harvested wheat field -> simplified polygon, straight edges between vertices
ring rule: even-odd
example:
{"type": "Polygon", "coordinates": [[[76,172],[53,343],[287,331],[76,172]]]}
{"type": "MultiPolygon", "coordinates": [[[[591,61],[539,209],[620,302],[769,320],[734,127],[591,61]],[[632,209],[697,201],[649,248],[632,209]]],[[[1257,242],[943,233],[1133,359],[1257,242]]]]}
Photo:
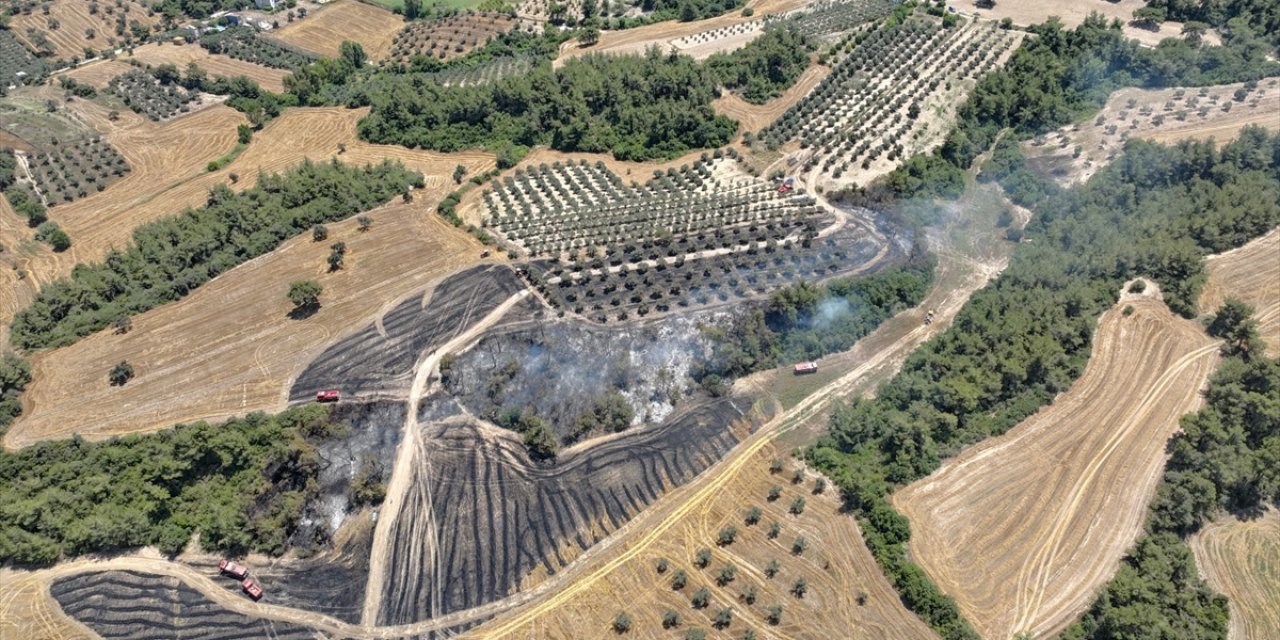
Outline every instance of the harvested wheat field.
{"type": "Polygon", "coordinates": [[[106,60],[102,60],[81,66],[64,74],[67,77],[79,83],[88,85],[100,90],[106,88],[112,79],[135,68],[121,58],[106,60]]]}
{"type": "MultiPolygon", "coordinates": [[[[49,253],[48,248],[33,239],[34,232],[22,217],[13,211],[6,198],[0,197],[0,245],[4,245],[4,251],[0,252],[0,310],[11,310],[23,307],[32,300],[39,285],[27,275],[32,271],[31,264],[39,255],[49,253]]],[[[8,322],[0,322],[0,345],[8,345],[8,322]]]]}
{"type": "MultiPolygon", "coordinates": [[[[258,83],[264,89],[275,92],[280,92],[284,90],[283,79],[289,74],[288,70],[268,67],[237,59],[221,54],[213,54],[197,44],[188,44],[182,45],[159,43],[151,43],[136,48],[131,57],[147,65],[156,66],[167,64],[174,64],[185,73],[186,66],[193,62],[212,76],[232,77],[241,75],[246,76],[258,83]]],[[[120,58],[127,60],[130,56],[120,58]]]]}
{"type": "Polygon", "coordinates": [[[1280,512],[1270,508],[1262,517],[1248,521],[1226,518],[1211,523],[1190,539],[1189,543],[1195,554],[1198,566],[1211,587],[1228,597],[1231,613],[1228,637],[1234,640],[1248,640],[1280,637],[1280,586],[1280,512]]]}
{"type": "Polygon", "coordinates": [[[808,94],[831,73],[830,67],[817,64],[811,64],[792,87],[779,96],[762,105],[752,104],[734,94],[726,91],[717,99],[712,102],[711,107],[718,113],[739,121],[742,131],[757,132],[772,123],[779,117],[808,94]]]}
{"type": "Polygon", "coordinates": [[[947,462],[937,472],[897,492],[891,501],[911,522],[910,553],[940,588],[953,598],[984,638],[1008,638],[1021,631],[1049,638],[1075,620],[1090,605],[1097,591],[1113,574],[1123,554],[1140,532],[1146,509],[1164,465],[1166,440],[1177,430],[1179,417],[1201,405],[1199,392],[1216,363],[1218,347],[1194,322],[1176,317],[1157,298],[1150,284],[1145,295],[1127,295],[1101,318],[1094,340],[1093,354],[1084,373],[1066,394],[1004,435],[983,442],[947,462]],[[1131,316],[1121,310],[1132,306],[1131,316]]]}
{"type": "Polygon", "coordinates": [[[342,40],[351,40],[359,43],[371,60],[379,61],[385,58],[390,51],[393,40],[405,23],[401,17],[385,9],[355,0],[341,0],[312,11],[307,17],[287,24],[271,34],[271,38],[328,57],[337,57],[342,40]]]}
{"type": "Polygon", "coordinates": [[[611,623],[620,611],[626,611],[635,623],[627,638],[680,638],[689,628],[701,628],[715,637],[740,637],[745,629],[753,629],[763,638],[880,638],[898,640],[938,637],[917,616],[906,610],[864,544],[854,518],[841,512],[837,491],[829,485],[822,495],[813,494],[816,476],[808,473],[800,483],[793,483],[794,461],[780,474],[769,473],[770,460],[782,453],[767,445],[733,471],[729,484],[708,502],[671,516],[680,519],[666,534],[565,603],[542,611],[528,626],[512,628],[500,617],[494,624],[477,627],[474,637],[497,638],[612,637],[611,623]],[[714,618],[725,608],[732,610],[730,623],[723,632],[712,631],[714,618]],[[724,526],[737,527],[734,543],[718,547],[716,538],[724,526]],[[691,598],[702,587],[711,594],[706,608],[691,607],[691,598]],[[664,630],[662,617],[668,609],[679,613],[679,625],[664,630]],[[780,624],[772,626],[766,618],[772,605],[784,606],[780,624]],[[695,563],[699,548],[711,551],[711,561],[702,569],[695,563]],[[744,520],[752,506],[761,508],[760,520],[753,526],[744,520]],[[671,586],[677,572],[688,574],[687,585],[678,590],[671,586]],[[800,577],[808,583],[803,597],[797,597],[791,590],[800,577]],[[790,514],[791,503],[802,496],[806,503],[802,514],[790,514]],[[731,565],[736,569],[732,580],[721,583],[720,571],[731,565]],[[800,555],[792,552],[797,537],[807,540],[807,547],[800,555]],[[775,520],[782,526],[777,539],[769,539],[768,530],[775,520]],[[772,502],[766,499],[772,486],[780,486],[782,495],[772,502]],[[779,563],[776,576],[766,576],[771,560],[779,563]],[[753,587],[757,595],[750,603],[745,594],[753,587]],[[668,561],[665,571],[657,569],[662,559],[668,561]]]}
{"type": "Polygon", "coordinates": [[[388,304],[475,259],[481,245],[465,234],[441,221],[432,208],[448,187],[440,185],[408,205],[398,201],[369,213],[375,222],[369,232],[358,232],[354,218],[330,226],[327,242],[313,242],[309,236],[292,239],[272,253],[246,263],[204,285],[185,298],[137,316],[127,335],[104,330],[65,348],[38,354],[32,360],[34,379],[24,396],[25,414],[9,430],[4,444],[14,449],[43,439],[65,437],[77,433],[91,439],[167,428],[179,422],[219,419],[256,410],[283,410],[293,377],[334,339],[359,326],[388,304]],[[288,318],[291,305],[284,295],[289,281],[312,277],[324,287],[323,307],[305,321],[288,318]],[[124,387],[109,387],[105,372],[123,359],[131,363],[138,375],[124,387]],[[328,272],[326,262],[330,244],[341,240],[347,244],[347,264],[340,272],[328,272]]]}
{"type": "MultiPolygon", "coordinates": [[[[987,19],[998,20],[1007,17],[1012,19],[1015,24],[1024,25],[1043,23],[1051,16],[1057,16],[1066,27],[1073,28],[1081,23],[1093,12],[1101,13],[1107,20],[1118,19],[1123,23],[1126,36],[1137,40],[1143,45],[1154,46],[1167,37],[1181,38],[1182,23],[1170,21],[1162,23],[1157,30],[1144,29],[1130,24],[1133,11],[1147,5],[1143,0],[1039,0],[1035,2],[1021,2],[1013,1],[997,2],[992,9],[981,9],[976,7],[976,0],[951,0],[947,3],[954,6],[963,13],[987,19]]],[[[1211,29],[1204,37],[1204,43],[1218,45],[1222,42],[1216,33],[1211,29]]]]}
{"type": "Polygon", "coordinates": [[[99,3],[100,10],[95,14],[90,14],[90,3],[83,0],[54,0],[50,4],[48,16],[38,9],[12,17],[11,25],[13,33],[34,51],[39,51],[41,38],[45,39],[52,48],[53,58],[68,60],[74,57],[85,58],[85,47],[100,50],[116,47],[123,43],[116,34],[117,20],[122,14],[128,24],[136,21],[150,28],[160,22],[162,15],[148,11],[151,3],[140,0],[125,0],[121,2],[99,3]],[[28,34],[30,28],[41,34],[33,38],[28,34]],[[88,29],[93,29],[93,38],[88,37],[88,29]],[[51,28],[56,22],[57,28],[51,28]]]}
{"type": "Polygon", "coordinates": [[[1280,129],[1280,119],[1275,110],[1280,101],[1280,79],[1265,79],[1252,88],[1243,83],[1194,88],[1148,89],[1129,88],[1114,92],[1094,119],[1063,127],[1022,144],[1031,166],[1064,186],[1085,181],[1121,153],[1128,138],[1142,138],[1165,144],[1187,139],[1198,140],[1214,139],[1221,145],[1233,140],[1245,126],[1258,125],[1274,131],[1280,129]]]}
{"type": "Polygon", "coordinates": [[[0,568],[0,583],[4,588],[0,595],[0,638],[22,638],[26,640],[85,640],[98,637],[80,623],[65,614],[62,609],[49,593],[49,580],[38,574],[19,571],[7,568],[0,568]]]}
{"type": "Polygon", "coordinates": [[[1268,353],[1273,356],[1280,355],[1280,227],[1236,249],[1209,257],[1205,261],[1209,277],[1199,302],[1201,312],[1207,314],[1215,311],[1227,297],[1235,297],[1251,305],[1255,311],[1254,317],[1259,323],[1259,332],[1266,343],[1268,353]]]}

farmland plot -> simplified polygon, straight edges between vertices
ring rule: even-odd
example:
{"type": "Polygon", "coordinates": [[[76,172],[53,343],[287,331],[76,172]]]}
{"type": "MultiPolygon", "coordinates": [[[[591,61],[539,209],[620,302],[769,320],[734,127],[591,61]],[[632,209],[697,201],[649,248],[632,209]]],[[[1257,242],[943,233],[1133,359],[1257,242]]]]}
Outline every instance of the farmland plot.
{"type": "Polygon", "coordinates": [[[64,141],[58,146],[28,157],[25,165],[42,199],[49,206],[74,200],[105,189],[111,183],[128,173],[129,167],[124,158],[108,143],[99,136],[76,141],[64,141]]]}
{"type": "Polygon", "coordinates": [[[1280,229],[1276,229],[1267,234],[1231,251],[1206,258],[1207,281],[1199,302],[1201,313],[1215,313],[1227,297],[1238,298],[1254,308],[1254,319],[1258,321],[1260,336],[1267,345],[1267,352],[1273,357],[1280,353],[1280,229]]]}
{"type": "Polygon", "coordinates": [[[1280,513],[1271,508],[1260,517],[1250,520],[1238,520],[1231,516],[1208,524],[1188,541],[1195,554],[1198,567],[1214,590],[1227,595],[1231,613],[1228,637],[1234,640],[1244,640],[1280,637],[1280,601],[1275,597],[1280,591],[1280,513]]]}
{"type": "Polygon", "coordinates": [[[161,13],[151,11],[151,2],[144,0],[125,0],[106,2],[89,2],[85,0],[55,0],[48,3],[48,14],[42,8],[21,13],[14,16],[11,23],[12,32],[26,43],[32,51],[46,52],[56,59],[69,60],[74,57],[86,58],[86,48],[100,50],[122,46],[126,40],[133,40],[132,32],[135,25],[149,31],[163,19],[161,13]]]}
{"type": "Polygon", "coordinates": [[[387,10],[355,0],[341,0],[323,6],[310,12],[307,17],[288,23],[272,33],[271,38],[327,57],[338,57],[341,41],[350,40],[360,43],[371,60],[380,61],[388,55],[396,33],[401,29],[404,23],[401,17],[387,10]]]}
{"type": "Polygon", "coordinates": [[[42,76],[47,68],[44,62],[38,59],[17,40],[12,31],[5,29],[0,29],[0,87],[6,88],[11,84],[19,84],[24,77],[35,77],[42,76]]]}
{"type": "Polygon", "coordinates": [[[425,56],[435,58],[443,61],[462,56],[483,46],[490,40],[498,35],[523,27],[522,22],[503,13],[491,12],[459,14],[431,21],[414,21],[405,26],[396,36],[391,46],[389,55],[392,60],[406,61],[415,56],[425,56]]]}
{"type": "Polygon", "coordinates": [[[1115,92],[1093,120],[1063,127],[1023,143],[1022,147],[1031,168],[1064,186],[1085,181],[1119,154],[1129,139],[1143,138],[1166,144],[1186,139],[1214,139],[1221,145],[1232,139],[1247,125],[1259,125],[1274,130],[1280,129],[1276,105],[1280,103],[1280,80],[1271,78],[1260,81],[1196,88],[1142,89],[1129,88],[1115,92]]]}
{"type": "Polygon", "coordinates": [[[797,30],[806,35],[821,37],[846,32],[859,26],[886,16],[893,9],[893,3],[883,0],[863,0],[856,2],[833,0],[824,0],[812,4],[804,10],[790,13],[785,16],[796,24],[797,30]]]}
{"type": "Polygon", "coordinates": [[[773,149],[797,138],[803,151],[792,155],[804,161],[804,170],[819,169],[814,178],[834,187],[863,183],[890,170],[904,159],[939,144],[963,97],[981,75],[1001,64],[1015,49],[1021,34],[997,29],[994,24],[969,23],[958,29],[942,29],[930,21],[914,20],[889,29],[877,29],[846,54],[838,57],[831,74],[808,96],[760,133],[760,138],[773,149]]]}
{"type": "Polygon", "coordinates": [[[199,101],[199,94],[175,84],[164,85],[152,75],[142,70],[134,70],[114,78],[109,84],[110,90],[121,97],[126,106],[154,121],[159,121],[168,119],[191,110],[191,103],[199,101]]]}
{"type": "Polygon", "coordinates": [[[1067,393],[1002,436],[987,440],[954,457],[932,474],[896,492],[891,501],[911,522],[910,553],[940,588],[955,599],[964,614],[985,638],[1007,638],[1024,631],[1048,638],[1075,620],[1115,571],[1122,556],[1141,531],[1148,504],[1163,470],[1167,439],[1177,430],[1179,416],[1196,409],[1201,401],[1199,393],[1216,362],[1219,346],[1194,323],[1174,316],[1154,295],[1150,284],[1145,295],[1125,294],[1118,305],[1102,316],[1086,371],[1067,393]]]}
{"type": "Polygon", "coordinates": [[[214,54],[224,54],[232,58],[269,67],[292,70],[308,64],[315,59],[316,55],[293,46],[259,36],[253,28],[244,26],[236,26],[223,31],[202,36],[199,40],[200,45],[214,54]]]}

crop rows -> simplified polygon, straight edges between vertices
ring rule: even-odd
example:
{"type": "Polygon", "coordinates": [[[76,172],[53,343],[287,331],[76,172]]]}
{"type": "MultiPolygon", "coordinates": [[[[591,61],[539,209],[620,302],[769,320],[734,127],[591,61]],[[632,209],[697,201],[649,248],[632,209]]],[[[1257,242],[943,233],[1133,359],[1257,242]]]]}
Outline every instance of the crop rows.
{"type": "Polygon", "coordinates": [[[491,83],[506,77],[522,74],[532,69],[540,58],[529,55],[518,55],[498,57],[480,64],[462,67],[453,67],[426,75],[443,86],[473,86],[491,83]]]}
{"type": "Polygon", "coordinates": [[[779,221],[786,225],[817,212],[812,197],[781,194],[764,182],[750,178],[723,175],[727,159],[706,159],[691,167],[668,170],[642,186],[624,186],[620,177],[608,171],[602,163],[541,166],[497,182],[483,196],[489,213],[486,223],[534,256],[551,255],[623,244],[636,239],[676,238],[709,230],[779,221]]]}
{"type": "Polygon", "coordinates": [[[719,247],[726,251],[693,260],[663,258],[648,263],[591,269],[583,262],[564,268],[553,262],[535,262],[528,277],[537,290],[554,305],[601,323],[644,317],[651,314],[766,295],[786,285],[832,277],[866,257],[833,238],[812,239],[812,229],[800,224],[789,230],[799,232],[779,241],[772,238],[788,229],[778,224],[729,231],[719,230],[692,238],[689,249],[719,247]]]}
{"type": "Polygon", "coordinates": [[[740,23],[688,35],[671,41],[672,45],[682,49],[723,39],[760,30],[764,24],[764,20],[754,20],[740,23]]]}
{"type": "Polygon", "coordinates": [[[150,74],[141,70],[133,70],[112,79],[109,84],[110,90],[120,96],[124,102],[130,109],[155,121],[163,120],[190,111],[190,103],[197,101],[199,97],[197,92],[188,90],[176,84],[163,85],[150,74]]]}
{"type": "Polygon", "coordinates": [[[808,9],[788,15],[788,19],[795,24],[798,31],[806,35],[819,37],[848,31],[859,25],[882,18],[892,10],[894,4],[886,0],[862,0],[855,2],[832,0],[823,0],[812,5],[808,9]]]}
{"type": "Polygon", "coordinates": [[[909,144],[922,127],[921,115],[926,98],[934,95],[942,84],[949,91],[953,84],[977,77],[994,67],[999,57],[1015,44],[1015,37],[992,26],[942,30],[932,23],[915,21],[894,28],[873,31],[837,64],[832,74],[811,93],[761,134],[769,145],[778,145],[798,137],[803,147],[816,149],[805,167],[809,170],[825,158],[822,169],[836,177],[860,160],[863,168],[885,155],[891,161],[910,154],[909,144]]]}
{"type": "Polygon", "coordinates": [[[238,26],[229,28],[221,32],[208,34],[199,38],[200,45],[212,53],[228,55],[233,58],[273,68],[296,69],[310,63],[316,56],[297,48],[285,45],[279,42],[262,38],[250,27],[238,26]]]}
{"type": "Polygon", "coordinates": [[[32,177],[50,205],[68,202],[105,189],[107,185],[130,170],[126,162],[103,138],[96,137],[69,144],[64,144],[51,151],[30,156],[28,166],[32,177]]]}
{"type": "Polygon", "coordinates": [[[461,56],[484,45],[495,36],[514,30],[520,26],[520,21],[502,13],[489,12],[459,14],[432,21],[414,21],[405,26],[397,35],[393,43],[390,55],[391,59],[408,61],[413,56],[423,55],[445,60],[461,56]]]}
{"type": "Polygon", "coordinates": [[[44,63],[38,59],[19,42],[9,29],[0,29],[0,91],[4,90],[11,84],[22,84],[17,74],[24,71],[27,75],[25,80],[42,76],[45,70],[44,63]]]}

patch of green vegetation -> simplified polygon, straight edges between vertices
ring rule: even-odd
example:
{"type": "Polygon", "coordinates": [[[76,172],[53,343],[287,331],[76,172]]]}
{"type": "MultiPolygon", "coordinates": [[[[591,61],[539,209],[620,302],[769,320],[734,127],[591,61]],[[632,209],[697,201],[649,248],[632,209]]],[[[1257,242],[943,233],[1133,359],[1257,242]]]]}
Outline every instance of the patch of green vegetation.
{"type": "MultiPolygon", "coordinates": [[[[328,408],[312,404],[272,416],[256,413],[215,425],[196,423],[149,435],[132,435],[92,444],[80,438],[41,443],[14,453],[0,451],[0,495],[4,495],[4,508],[0,510],[0,564],[46,565],[65,557],[155,545],[168,554],[180,553],[197,532],[202,548],[238,554],[254,551],[278,555],[289,547],[309,501],[318,495],[317,480],[321,464],[316,445],[344,433],[346,426],[332,421],[328,408]]],[[[0,384],[5,384],[4,370],[0,367],[0,384]]]]}
{"type": "Polygon", "coordinates": [[[762,104],[779,95],[796,82],[809,66],[809,54],[817,49],[818,43],[816,39],[804,35],[793,26],[785,25],[769,30],[740,49],[730,53],[717,53],[708,58],[706,64],[725,87],[741,95],[744,100],[754,104],[762,104]]]}
{"type": "Polygon", "coordinates": [[[232,162],[247,148],[248,144],[238,142],[229,152],[209,162],[206,168],[207,172],[213,172],[218,171],[232,162]]]}

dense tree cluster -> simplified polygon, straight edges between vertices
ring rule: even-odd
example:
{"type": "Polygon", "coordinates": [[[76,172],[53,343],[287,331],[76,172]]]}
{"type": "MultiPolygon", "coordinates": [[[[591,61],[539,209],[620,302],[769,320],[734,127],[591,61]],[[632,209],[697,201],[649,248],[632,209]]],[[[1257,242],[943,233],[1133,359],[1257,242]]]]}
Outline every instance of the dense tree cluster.
{"type": "Polygon", "coordinates": [[[1237,33],[1244,30],[1269,38],[1274,45],[1280,46],[1280,7],[1272,0],[1147,0],[1147,9],[1154,10],[1159,18],[1188,23],[1200,23],[1222,29],[1228,33],[1237,33]]]}
{"type": "Polygon", "coordinates": [[[0,358],[0,435],[2,435],[11,421],[21,413],[20,394],[31,379],[31,372],[29,364],[25,360],[10,352],[5,352],[0,358]]]}
{"type": "Polygon", "coordinates": [[[891,486],[924,477],[961,448],[1007,430],[1067,389],[1085,368],[1097,316],[1113,302],[1122,281],[1141,274],[1161,282],[1171,306],[1190,313],[1204,277],[1202,259],[1205,252],[1237,245],[1280,223],[1280,208],[1274,195],[1280,187],[1280,137],[1253,128],[1219,151],[1208,143],[1186,142],[1170,148],[1139,141],[1131,142],[1123,155],[1083,186],[1061,191],[1045,188],[1027,232],[1036,242],[1020,245],[1002,277],[973,295],[949,330],[914,353],[894,380],[881,387],[876,400],[860,401],[833,414],[830,433],[809,452],[810,460],[839,483],[845,497],[862,517],[867,542],[908,605],[948,638],[971,637],[954,607],[905,556],[908,524],[883,498],[891,486]],[[1203,189],[1213,197],[1192,207],[1178,203],[1203,189]],[[1261,201],[1250,200],[1243,194],[1259,190],[1261,201]],[[1247,202],[1250,216],[1240,215],[1239,202],[1247,202]]]}
{"type": "Polygon", "coordinates": [[[260,176],[256,187],[237,194],[223,184],[211,190],[205,207],[138,227],[128,249],[110,251],[102,263],[78,265],[69,278],[45,285],[30,306],[16,315],[12,327],[12,342],[23,349],[62,346],[103,327],[119,316],[137,313],[182,297],[209,280],[243,262],[270,251],[289,238],[321,222],[339,220],[387,201],[413,184],[421,184],[422,176],[394,163],[352,168],[335,160],[329,163],[305,163],[281,175],[260,176]]]}
{"type": "MultiPolygon", "coordinates": [[[[1280,360],[1262,356],[1247,308],[1242,316],[1235,313],[1224,328],[1220,312],[1215,320],[1224,335],[1243,339],[1230,341],[1224,349],[1230,356],[1223,360],[1211,380],[1203,409],[1182,419],[1182,431],[1171,438],[1168,448],[1170,455],[1161,484],[1150,507],[1147,530],[1081,621],[1063,633],[1064,640],[1136,637],[1171,638],[1227,638],[1227,599],[1214,594],[1199,576],[1193,554],[1182,541],[1213,516],[1226,510],[1247,517],[1258,513],[1265,505],[1280,506],[1280,407],[1275,400],[1280,394],[1280,360]]],[[[1229,303],[1228,307],[1243,308],[1239,303],[1229,303]]]]}
{"type": "Polygon", "coordinates": [[[567,61],[559,70],[543,64],[523,76],[504,78],[491,85],[446,88],[425,80],[388,84],[383,91],[369,96],[372,113],[359,123],[360,137],[375,142],[450,151],[472,148],[502,148],[513,144],[527,146],[545,144],[563,151],[612,152],[618,159],[643,160],[674,157],[693,149],[726,144],[737,129],[734,120],[715,114],[709,104],[717,95],[716,83],[708,69],[686,56],[664,54],[653,48],[642,56],[588,56],[567,61]]]}
{"type": "Polygon", "coordinates": [[[343,433],[346,427],[331,420],[327,407],[309,405],[274,416],[252,414],[217,425],[196,423],[149,435],[129,436],[93,444],[78,438],[44,442],[15,453],[0,452],[0,495],[4,495],[4,508],[0,510],[0,563],[47,564],[66,556],[155,545],[166,553],[179,553],[196,532],[203,548],[240,554],[251,551],[281,554],[298,528],[307,502],[318,493],[317,477],[322,463],[315,445],[343,433]]]}
{"type": "Polygon", "coordinates": [[[779,27],[770,29],[744,47],[731,53],[719,53],[713,55],[705,62],[722,85],[738,94],[747,101],[756,104],[762,104],[775,97],[794,84],[809,65],[809,54],[817,48],[816,40],[803,34],[792,26],[785,24],[779,27]]]}

